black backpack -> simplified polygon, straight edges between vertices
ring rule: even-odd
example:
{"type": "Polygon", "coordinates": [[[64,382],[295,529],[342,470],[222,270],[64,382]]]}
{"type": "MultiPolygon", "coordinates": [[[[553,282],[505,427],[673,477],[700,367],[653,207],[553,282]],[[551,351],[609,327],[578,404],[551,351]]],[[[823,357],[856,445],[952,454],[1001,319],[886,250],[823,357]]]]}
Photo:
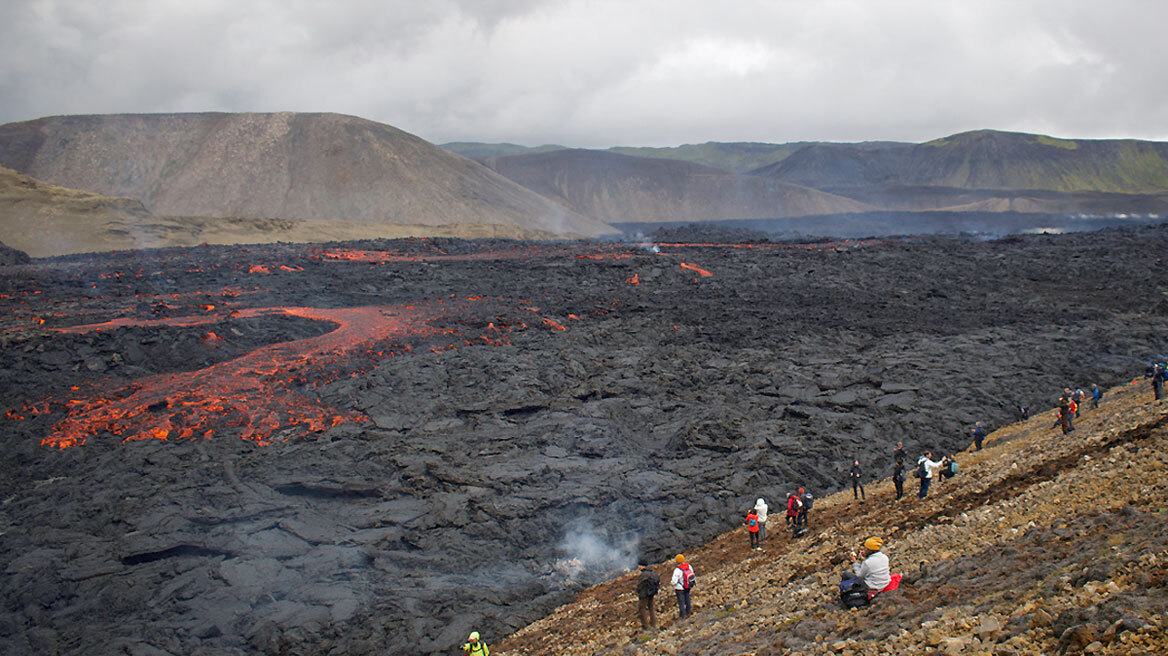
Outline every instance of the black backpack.
{"type": "Polygon", "coordinates": [[[921,461],[918,466],[914,472],[914,477],[920,479],[926,478],[927,474],[925,462],[921,461]]]}
{"type": "Polygon", "coordinates": [[[856,608],[868,606],[870,602],[867,589],[861,580],[855,580],[846,588],[841,583],[840,598],[841,604],[846,608],[856,608]]]}
{"type": "Polygon", "coordinates": [[[657,574],[653,572],[648,572],[648,576],[643,578],[638,582],[637,593],[640,598],[649,598],[655,596],[660,586],[660,580],[657,574]]]}

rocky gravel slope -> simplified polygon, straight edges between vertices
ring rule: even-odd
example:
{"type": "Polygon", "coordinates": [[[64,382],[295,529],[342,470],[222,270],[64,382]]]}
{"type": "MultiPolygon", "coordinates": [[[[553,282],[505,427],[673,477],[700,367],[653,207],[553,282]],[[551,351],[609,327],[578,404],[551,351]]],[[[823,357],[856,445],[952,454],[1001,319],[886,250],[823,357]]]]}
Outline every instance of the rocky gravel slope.
{"type": "MultiPolygon", "coordinates": [[[[1075,431],[1065,436],[1052,425],[1051,411],[991,433],[984,450],[957,453],[962,472],[921,501],[911,494],[896,502],[890,480],[869,485],[867,501],[859,504],[845,490],[816,504],[810,534],[799,539],[775,532],[762,553],[749,550],[744,532],[738,529],[687,553],[701,579],[694,593],[695,616],[679,623],[669,591],[658,596],[662,631],[642,633],[635,620],[634,573],[584,592],[577,600],[497,645],[497,652],[512,654],[837,654],[852,656],[877,654],[1011,656],[1074,653],[1129,655],[1168,653],[1168,443],[1168,402],[1154,402],[1149,384],[1141,379],[1109,391],[1099,409],[1083,411],[1075,431]],[[848,553],[869,535],[882,536],[894,570],[906,576],[899,590],[884,594],[869,609],[841,610],[835,590],[848,553]]],[[[664,580],[671,564],[655,565],[664,580]]]]}

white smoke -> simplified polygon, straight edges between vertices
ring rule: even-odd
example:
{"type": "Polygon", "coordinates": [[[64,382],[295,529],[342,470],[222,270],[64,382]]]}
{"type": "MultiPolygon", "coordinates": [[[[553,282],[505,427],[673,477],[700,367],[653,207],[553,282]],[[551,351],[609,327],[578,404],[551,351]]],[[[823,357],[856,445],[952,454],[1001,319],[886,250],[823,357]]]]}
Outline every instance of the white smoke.
{"type": "Polygon", "coordinates": [[[632,237],[632,239],[638,241],[637,247],[650,253],[656,254],[660,252],[659,247],[653,243],[650,239],[640,232],[636,232],[632,237]]]}
{"type": "Polygon", "coordinates": [[[555,562],[554,567],[557,572],[570,580],[597,580],[609,574],[630,569],[636,564],[640,545],[640,535],[628,532],[613,536],[585,521],[572,523],[557,548],[564,556],[555,562]]]}

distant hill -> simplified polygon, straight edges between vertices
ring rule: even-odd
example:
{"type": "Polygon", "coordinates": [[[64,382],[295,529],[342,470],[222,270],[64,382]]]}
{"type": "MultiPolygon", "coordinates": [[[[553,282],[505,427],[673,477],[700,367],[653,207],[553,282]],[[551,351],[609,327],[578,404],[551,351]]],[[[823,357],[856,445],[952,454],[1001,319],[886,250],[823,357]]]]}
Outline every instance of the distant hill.
{"type": "Polygon", "coordinates": [[[1168,143],[1131,140],[1065,140],[1039,135],[982,130],[955,135],[907,147],[863,148],[842,144],[819,144],[799,150],[782,161],[755,171],[756,175],[850,195],[845,189],[877,186],[936,187],[967,189],[1039,190],[1063,192],[1102,192],[1132,194],[1150,194],[1168,191],[1168,143]]]}
{"type": "MultiPolygon", "coordinates": [[[[682,161],[711,167],[733,173],[746,173],[781,161],[803,148],[825,142],[764,143],[760,142],[708,142],[700,144],[687,144],[674,147],[638,147],[616,146],[602,151],[632,156],[682,161]]],[[[456,153],[474,159],[529,154],[570,149],[566,146],[552,145],[528,147],[507,143],[451,142],[440,146],[456,153]]],[[[863,150],[875,148],[892,148],[912,145],[898,142],[861,142],[847,145],[863,150]]]]}
{"type": "Polygon", "coordinates": [[[863,211],[870,207],[854,200],[797,185],[769,180],[763,177],[729,174],[714,168],[673,160],[626,156],[610,152],[587,150],[560,150],[551,152],[484,159],[486,165],[512,180],[538,193],[558,201],[571,210],[607,222],[660,221],[706,221],[732,219],[767,218],[863,211]]]}
{"type": "Polygon", "coordinates": [[[149,213],[137,199],[110,197],[42,182],[0,166],[0,242],[36,257],[131,249],[210,244],[268,243],[277,241],[306,242],[423,236],[444,236],[466,238],[488,238],[551,239],[552,233],[495,224],[465,224],[441,226],[423,226],[318,220],[179,217],[159,216],[149,213]]]}
{"type": "MultiPolygon", "coordinates": [[[[731,173],[745,173],[780,162],[800,150],[824,142],[792,142],[779,144],[750,142],[709,142],[701,144],[688,144],[675,147],[654,148],[648,147],[610,147],[610,152],[636,156],[678,160],[711,166],[731,173]]],[[[896,142],[862,142],[848,145],[858,150],[881,149],[893,149],[910,145],[896,142]]]]}
{"type": "Polygon", "coordinates": [[[0,164],[43,181],[102,194],[138,199],[149,212],[162,215],[257,219],[305,219],[395,225],[485,224],[555,235],[595,236],[615,232],[610,226],[572,212],[513,183],[475,163],[390,126],[339,114],[201,114],[62,116],[0,126],[0,164]]]}
{"type": "Polygon", "coordinates": [[[566,149],[568,147],[556,145],[546,145],[535,147],[529,147],[508,143],[456,142],[440,144],[442,148],[471,159],[480,159],[488,157],[496,157],[535,153],[566,149]]]}

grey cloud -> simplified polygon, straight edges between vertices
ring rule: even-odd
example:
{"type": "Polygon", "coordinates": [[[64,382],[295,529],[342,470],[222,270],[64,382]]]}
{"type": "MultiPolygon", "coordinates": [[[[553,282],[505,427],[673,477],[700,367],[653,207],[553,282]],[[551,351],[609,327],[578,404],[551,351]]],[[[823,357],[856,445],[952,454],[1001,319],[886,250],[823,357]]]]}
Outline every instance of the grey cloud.
{"type": "Polygon", "coordinates": [[[960,2],[928,0],[894,2],[750,0],[716,6],[696,0],[635,2],[570,0],[288,1],[68,0],[8,0],[0,10],[0,123],[62,113],[190,111],[337,111],[385,122],[433,141],[474,140],[597,146],[624,144],[665,145],[712,140],[889,139],[922,140],[980,127],[1048,132],[1059,136],[1168,138],[1168,86],[1161,82],[1168,49],[1158,32],[1168,19],[1168,3],[1134,0],[1106,3],[1060,0],[960,2]]]}

